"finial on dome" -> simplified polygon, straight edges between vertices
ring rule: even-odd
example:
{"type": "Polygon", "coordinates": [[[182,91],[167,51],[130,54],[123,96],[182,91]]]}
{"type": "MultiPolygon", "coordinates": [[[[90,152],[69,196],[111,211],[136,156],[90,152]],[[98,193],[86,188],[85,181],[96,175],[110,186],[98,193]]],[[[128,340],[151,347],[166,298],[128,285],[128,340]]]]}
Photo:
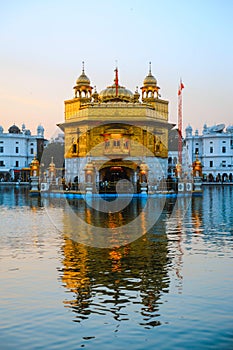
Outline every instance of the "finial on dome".
{"type": "Polygon", "coordinates": [[[82,61],[82,72],[84,75],[84,61],[82,61]]]}
{"type": "Polygon", "coordinates": [[[151,60],[149,63],[149,74],[151,74],[151,60]]]}
{"type": "Polygon", "coordinates": [[[116,90],[116,96],[118,96],[118,89],[119,85],[118,76],[118,69],[116,65],[115,74],[115,79],[114,79],[116,90]]]}

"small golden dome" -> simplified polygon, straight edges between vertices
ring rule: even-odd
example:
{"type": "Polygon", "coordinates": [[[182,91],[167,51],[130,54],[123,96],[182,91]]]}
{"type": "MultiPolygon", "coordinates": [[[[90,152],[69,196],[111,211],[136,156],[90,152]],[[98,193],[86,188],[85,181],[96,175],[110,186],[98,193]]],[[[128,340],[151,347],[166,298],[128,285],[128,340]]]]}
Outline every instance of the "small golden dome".
{"type": "Polygon", "coordinates": [[[78,86],[89,86],[90,84],[90,80],[86,75],[84,71],[84,61],[83,64],[82,73],[78,78],[76,82],[78,88],[78,86]]]}
{"type": "Polygon", "coordinates": [[[51,161],[49,165],[50,169],[52,167],[55,167],[55,164],[53,160],[53,157],[51,157],[51,161]]]}
{"type": "Polygon", "coordinates": [[[86,76],[84,72],[79,76],[79,77],[76,82],[77,86],[83,85],[87,86],[85,85],[90,85],[90,81],[88,77],[86,76]]]}
{"type": "Polygon", "coordinates": [[[39,165],[39,161],[37,160],[35,156],[34,157],[34,158],[31,163],[32,166],[36,166],[34,165],[38,166],[39,165]]]}
{"type": "Polygon", "coordinates": [[[31,163],[30,166],[30,176],[39,176],[39,170],[40,166],[39,162],[36,158],[36,156],[34,156],[34,158],[31,163]]]}
{"type": "Polygon", "coordinates": [[[152,75],[151,70],[151,61],[149,64],[149,72],[147,76],[145,78],[143,82],[144,86],[157,86],[157,82],[156,78],[152,75]]]}

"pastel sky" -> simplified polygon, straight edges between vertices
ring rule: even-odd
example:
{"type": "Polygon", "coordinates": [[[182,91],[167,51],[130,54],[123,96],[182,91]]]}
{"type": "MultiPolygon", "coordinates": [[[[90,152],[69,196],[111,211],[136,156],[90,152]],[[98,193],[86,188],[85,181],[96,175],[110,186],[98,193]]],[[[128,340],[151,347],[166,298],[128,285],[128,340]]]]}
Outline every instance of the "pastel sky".
{"type": "Polygon", "coordinates": [[[64,120],[64,100],[74,97],[73,87],[77,78],[81,73],[82,61],[85,61],[85,72],[99,92],[113,82],[115,65],[117,60],[120,84],[134,92],[137,85],[141,87],[148,70],[149,61],[152,61],[152,73],[156,78],[161,89],[161,98],[169,100],[169,121],[177,123],[177,91],[181,76],[185,87],[183,94],[183,122],[184,128],[189,124],[201,131],[204,123],[211,125],[223,123],[227,126],[233,123],[233,0],[184,0],[150,0],[146,1],[130,0],[119,1],[103,0],[63,0],[0,0],[0,43],[1,47],[0,64],[0,123],[5,131],[14,123],[21,127],[23,122],[34,134],[39,123],[44,126],[47,139],[53,136],[57,129],[56,124],[64,120]]]}

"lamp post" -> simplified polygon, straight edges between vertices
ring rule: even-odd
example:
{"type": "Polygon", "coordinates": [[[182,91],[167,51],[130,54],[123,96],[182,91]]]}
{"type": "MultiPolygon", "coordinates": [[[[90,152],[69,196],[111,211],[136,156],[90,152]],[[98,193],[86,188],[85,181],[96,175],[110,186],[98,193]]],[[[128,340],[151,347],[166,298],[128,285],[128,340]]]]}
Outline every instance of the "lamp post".
{"type": "Polygon", "coordinates": [[[148,183],[147,185],[148,171],[148,165],[143,161],[140,166],[140,180],[141,194],[142,194],[146,195],[147,193],[147,187],[148,183]]]}

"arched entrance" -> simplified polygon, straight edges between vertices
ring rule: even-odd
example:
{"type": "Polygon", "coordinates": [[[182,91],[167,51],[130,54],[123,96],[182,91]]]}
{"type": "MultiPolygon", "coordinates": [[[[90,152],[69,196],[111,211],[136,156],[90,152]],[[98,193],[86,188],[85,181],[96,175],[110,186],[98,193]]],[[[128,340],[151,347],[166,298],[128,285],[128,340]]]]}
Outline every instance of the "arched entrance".
{"type": "MultiPolygon", "coordinates": [[[[136,193],[138,192],[139,174],[139,167],[135,163],[131,162],[126,162],[117,160],[115,161],[110,161],[104,164],[99,171],[99,180],[100,178],[99,187],[99,193],[116,193],[116,186],[119,180],[129,180],[134,187],[134,192],[136,193]]],[[[126,193],[128,192],[130,187],[127,183],[121,182],[121,192],[126,193]]]]}
{"type": "Polygon", "coordinates": [[[207,181],[212,182],[214,181],[214,178],[211,172],[209,175],[208,173],[207,181]]]}
{"type": "Polygon", "coordinates": [[[228,174],[224,173],[223,172],[222,178],[222,182],[227,182],[228,180],[228,174]]]}

